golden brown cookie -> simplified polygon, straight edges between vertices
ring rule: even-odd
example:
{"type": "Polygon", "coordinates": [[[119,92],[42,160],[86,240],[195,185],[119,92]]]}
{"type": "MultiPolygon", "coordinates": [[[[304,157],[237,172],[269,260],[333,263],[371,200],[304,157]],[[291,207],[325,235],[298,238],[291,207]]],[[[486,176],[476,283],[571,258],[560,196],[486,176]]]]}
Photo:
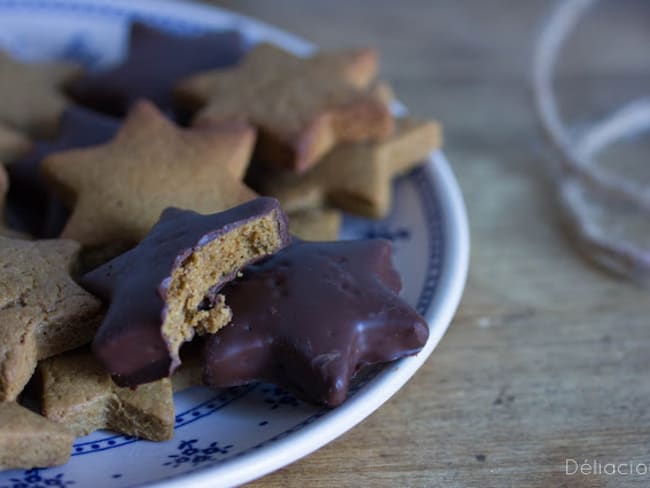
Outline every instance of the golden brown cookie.
{"type": "Polygon", "coordinates": [[[342,214],[339,210],[328,208],[321,208],[317,209],[300,211],[289,214],[290,232],[301,239],[315,241],[332,241],[338,239],[342,220],[342,214]]]}
{"type": "Polygon", "coordinates": [[[377,53],[370,49],[317,54],[309,58],[299,58],[273,45],[262,43],[252,50],[240,64],[233,69],[208,71],[186,78],[176,87],[179,102],[192,109],[202,108],[196,119],[217,121],[246,120],[257,127],[259,136],[256,152],[264,161],[275,166],[300,171],[312,167],[336,142],[386,138],[393,131],[393,121],[382,89],[378,93],[372,85],[377,72],[377,53]]]}
{"type": "Polygon", "coordinates": [[[30,378],[36,366],[37,361],[83,345],[92,339],[99,323],[100,301],[78,286],[71,278],[69,272],[79,248],[79,243],[67,240],[28,241],[0,237],[0,266],[2,273],[0,283],[0,401],[10,401],[16,398],[30,378]]]}
{"type": "Polygon", "coordinates": [[[89,148],[70,150],[50,156],[43,163],[43,173],[67,205],[72,206],[72,213],[62,233],[62,237],[78,240],[85,246],[102,246],[123,242],[134,244],[144,237],[166,207],[175,206],[206,213],[212,213],[224,210],[255,197],[254,193],[240,182],[240,178],[247,165],[254,140],[254,130],[243,124],[223,124],[219,126],[202,126],[188,130],[177,127],[148,102],[143,101],[136,104],[114,139],[106,144],[89,148]]]}
{"type": "Polygon", "coordinates": [[[0,160],[4,162],[11,162],[22,155],[29,151],[32,145],[30,140],[24,135],[1,123],[0,124],[0,160]]]}
{"type": "Polygon", "coordinates": [[[45,137],[53,134],[56,130],[59,119],[68,102],[61,91],[61,87],[67,82],[73,79],[81,73],[80,68],[76,65],[68,63],[49,63],[29,64],[21,63],[0,50],[0,92],[2,96],[2,102],[0,106],[0,122],[16,130],[35,136],[45,137]]]}
{"type": "Polygon", "coordinates": [[[74,438],[70,432],[62,426],[43,417],[13,402],[0,403],[0,469],[19,468],[29,469],[35,467],[44,467],[65,464],[69,459],[74,438]]]}
{"type": "Polygon", "coordinates": [[[388,140],[380,142],[352,143],[339,146],[325,156],[318,166],[303,174],[284,172],[273,173],[268,171],[256,176],[256,183],[262,193],[279,199],[284,209],[289,213],[321,207],[326,204],[360,215],[377,218],[385,216],[391,206],[392,181],[394,177],[418,165],[433,150],[441,146],[441,130],[438,123],[431,121],[418,121],[411,119],[398,120],[396,133],[388,140]]]}
{"type": "Polygon", "coordinates": [[[154,441],[168,440],[172,437],[175,422],[173,396],[171,381],[167,378],[133,388],[120,388],[113,383],[109,374],[90,351],[82,350],[54,357],[39,363],[39,370],[43,391],[42,412],[45,417],[64,426],[76,436],[83,436],[99,429],[110,429],[126,435],[135,436],[154,441]]]}

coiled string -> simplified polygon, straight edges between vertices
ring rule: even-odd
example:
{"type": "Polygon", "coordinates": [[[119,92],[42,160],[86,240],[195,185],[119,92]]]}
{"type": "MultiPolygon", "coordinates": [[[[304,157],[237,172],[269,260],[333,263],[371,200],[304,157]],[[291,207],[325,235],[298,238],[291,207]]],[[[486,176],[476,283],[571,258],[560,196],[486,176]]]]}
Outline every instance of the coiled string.
{"type": "Polygon", "coordinates": [[[648,187],[599,166],[595,159],[596,154],[611,144],[650,129],[650,98],[637,99],[590,128],[577,138],[571,136],[560,115],[552,84],[554,70],[558,54],[567,38],[579,20],[598,0],[564,0],[558,4],[542,30],[535,48],[532,85],[536,110],[544,133],[558,152],[559,160],[549,163],[550,174],[557,191],[558,200],[568,222],[569,227],[591,259],[615,273],[642,283],[650,283],[650,234],[645,235],[642,226],[650,224],[650,192],[648,187]]]}

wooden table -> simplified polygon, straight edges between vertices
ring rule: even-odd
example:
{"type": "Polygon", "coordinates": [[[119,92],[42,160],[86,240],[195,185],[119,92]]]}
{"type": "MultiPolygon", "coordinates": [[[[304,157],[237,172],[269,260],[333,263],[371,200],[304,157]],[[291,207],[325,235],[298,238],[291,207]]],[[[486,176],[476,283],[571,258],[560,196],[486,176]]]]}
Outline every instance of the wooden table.
{"type": "MultiPolygon", "coordinates": [[[[464,298],[452,326],[427,363],[397,395],[362,424],[314,454],[253,484],[257,486],[461,486],[465,487],[650,486],[650,476],[565,475],[566,459],[605,463],[650,463],[650,383],[648,377],[650,338],[650,305],[647,291],[616,280],[588,265],[562,231],[541,166],[550,153],[535,123],[526,83],[533,41],[539,25],[553,2],[545,0],[331,1],[326,2],[223,0],[214,2],[283,27],[328,48],[364,45],[378,46],[383,54],[383,76],[392,82],[399,97],[419,115],[439,118],[446,127],[446,152],[463,189],[470,218],[472,245],[470,275],[464,298]]],[[[647,92],[650,63],[646,48],[650,43],[650,3],[646,0],[619,0],[602,6],[580,32],[562,62],[560,85],[567,114],[577,122],[608,112],[626,99],[647,92]]]]}

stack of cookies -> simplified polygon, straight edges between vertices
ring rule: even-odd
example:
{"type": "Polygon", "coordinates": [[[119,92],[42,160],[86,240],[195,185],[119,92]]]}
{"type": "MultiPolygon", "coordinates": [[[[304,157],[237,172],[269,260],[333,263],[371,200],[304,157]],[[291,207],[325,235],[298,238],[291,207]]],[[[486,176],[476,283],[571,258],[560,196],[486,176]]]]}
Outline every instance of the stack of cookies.
{"type": "Polygon", "coordinates": [[[127,56],[119,65],[91,73],[67,63],[25,64],[0,53],[0,208],[3,212],[0,237],[0,466],[27,468],[65,463],[74,438],[104,428],[154,441],[171,439],[174,426],[173,392],[201,384],[221,388],[262,380],[277,383],[304,399],[333,408],[345,400],[351,380],[361,367],[417,353],[428,339],[428,324],[400,298],[401,280],[393,266],[391,243],[381,240],[337,241],[342,212],[380,219],[390,211],[392,179],[417,166],[441,141],[437,122],[392,117],[390,86],[377,79],[378,55],[370,49],[320,53],[302,59],[266,43],[248,50],[236,31],[181,38],[136,22],[130,30],[127,56]]]}

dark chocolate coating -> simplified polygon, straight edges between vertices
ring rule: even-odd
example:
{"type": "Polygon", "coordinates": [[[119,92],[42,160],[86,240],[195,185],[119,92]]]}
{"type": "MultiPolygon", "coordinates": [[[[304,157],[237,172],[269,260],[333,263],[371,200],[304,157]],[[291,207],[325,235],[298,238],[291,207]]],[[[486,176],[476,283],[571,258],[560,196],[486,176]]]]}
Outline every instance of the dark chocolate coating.
{"type": "Polygon", "coordinates": [[[16,225],[20,228],[37,237],[42,238],[58,237],[64,226],[69,213],[63,204],[48,187],[40,173],[41,163],[48,155],[70,149],[88,147],[104,143],[111,139],[119,129],[120,121],[80,107],[70,106],[62,115],[58,133],[55,139],[48,141],[39,141],[30,152],[7,167],[11,180],[8,202],[8,207],[13,214],[19,216],[20,220],[16,225]]]}
{"type": "Polygon", "coordinates": [[[241,35],[236,31],[218,32],[192,37],[176,35],[137,22],[131,25],[127,58],[120,64],[107,70],[88,74],[72,82],[68,88],[69,94],[79,103],[97,110],[117,116],[124,116],[134,102],[143,98],[151,100],[163,111],[170,112],[173,106],[173,86],[179,79],[199,71],[230,66],[236,64],[244,55],[244,44],[241,35]]]}
{"type": "Polygon", "coordinates": [[[206,384],[217,387],[237,386],[258,380],[276,383],[311,401],[333,407],[345,401],[352,376],[363,366],[389,361],[417,353],[426,342],[429,332],[427,323],[418,313],[398,296],[401,286],[400,278],[392,264],[392,246],[386,239],[328,242],[295,242],[269,259],[245,269],[242,277],[228,284],[222,291],[233,312],[233,322],[213,335],[205,336],[203,378],[206,384]]]}
{"type": "MultiPolygon", "coordinates": [[[[171,358],[166,341],[160,332],[166,313],[166,295],[169,279],[174,271],[189,255],[210,242],[254,219],[268,215],[276,210],[280,216],[280,229],[285,246],[289,241],[286,219],[276,199],[269,198],[259,198],[223,212],[209,215],[202,215],[191,211],[169,208],[164,211],[160,219],[147,236],[136,247],[83,276],[80,284],[109,303],[106,314],[93,342],[93,350],[120,386],[133,386],[168,376],[179,364],[171,358]]],[[[214,284],[211,293],[215,293],[228,281],[234,278],[233,274],[214,284]]]]}

